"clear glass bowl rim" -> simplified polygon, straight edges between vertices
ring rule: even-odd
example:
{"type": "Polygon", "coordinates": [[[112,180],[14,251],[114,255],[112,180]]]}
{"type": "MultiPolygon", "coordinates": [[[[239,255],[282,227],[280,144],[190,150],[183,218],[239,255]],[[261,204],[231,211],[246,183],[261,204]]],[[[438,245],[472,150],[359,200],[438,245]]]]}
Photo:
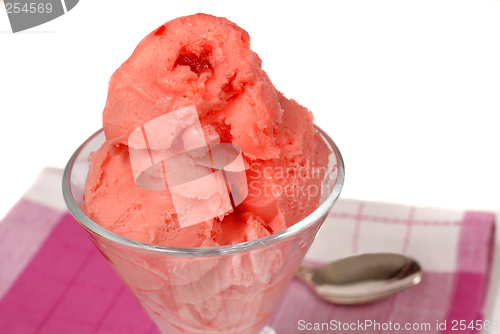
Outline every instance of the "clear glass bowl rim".
{"type": "Polygon", "coordinates": [[[101,237],[115,243],[128,248],[143,252],[165,256],[192,257],[205,257],[227,255],[246,252],[269,246],[294,236],[311,226],[325,215],[332,207],[338,198],[344,183],[345,173],[345,169],[343,159],[334,141],[320,128],[314,124],[316,130],[317,130],[336,156],[338,173],[337,179],[332,191],[324,202],[313,212],[302,220],[291,226],[281,231],[265,237],[242,243],[231,245],[212,247],[172,247],[162,246],[140,242],[116,234],[100,226],[85,215],[76,202],[71,192],[71,175],[74,164],[81,151],[85,148],[85,146],[103,132],[101,128],[91,136],[75,151],[65,167],[62,183],[63,196],[69,210],[76,220],[86,228],[101,237]]]}

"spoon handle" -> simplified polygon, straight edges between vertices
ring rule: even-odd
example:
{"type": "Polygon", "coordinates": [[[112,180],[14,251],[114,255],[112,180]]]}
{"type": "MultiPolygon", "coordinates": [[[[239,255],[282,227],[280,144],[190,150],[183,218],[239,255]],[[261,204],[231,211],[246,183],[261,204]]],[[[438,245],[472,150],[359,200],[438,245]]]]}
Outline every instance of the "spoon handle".
{"type": "Polygon", "coordinates": [[[300,279],[307,283],[310,283],[314,276],[314,270],[300,265],[296,272],[295,276],[300,279]]]}

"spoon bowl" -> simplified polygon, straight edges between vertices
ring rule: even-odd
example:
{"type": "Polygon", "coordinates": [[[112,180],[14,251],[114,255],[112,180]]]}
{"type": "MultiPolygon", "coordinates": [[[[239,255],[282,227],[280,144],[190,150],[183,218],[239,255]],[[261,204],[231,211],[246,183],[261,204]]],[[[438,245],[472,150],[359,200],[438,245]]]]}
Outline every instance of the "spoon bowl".
{"type": "Polygon", "coordinates": [[[353,256],[336,261],[317,268],[308,268],[300,265],[295,275],[309,285],[321,299],[338,304],[361,304],[371,302],[388,297],[407,289],[419,283],[422,279],[422,270],[419,264],[414,260],[401,254],[387,253],[374,253],[353,256]]]}

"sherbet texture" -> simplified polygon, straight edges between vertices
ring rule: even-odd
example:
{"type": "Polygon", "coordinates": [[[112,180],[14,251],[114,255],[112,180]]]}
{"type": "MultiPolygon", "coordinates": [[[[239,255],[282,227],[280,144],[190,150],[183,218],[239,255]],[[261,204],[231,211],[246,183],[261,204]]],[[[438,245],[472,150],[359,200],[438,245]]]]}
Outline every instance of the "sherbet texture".
{"type": "MultiPolygon", "coordinates": [[[[315,130],[311,112],[294,101],[286,98],[275,88],[261,67],[261,61],[257,54],[250,50],[250,39],[247,32],[226,19],[203,14],[197,14],[169,21],[145,37],[130,56],[111,77],[103,118],[106,143],[90,156],[91,165],[86,184],[83,211],[94,221],[110,231],[131,239],[164,246],[187,247],[203,247],[233,244],[248,241],[275,233],[298,222],[312,212],[318,205],[321,192],[321,183],[328,160],[329,150],[315,130]],[[195,105],[206,143],[232,143],[240,148],[245,162],[248,196],[240,205],[225,214],[185,228],[179,228],[175,210],[169,190],[148,190],[137,187],[131,169],[128,145],[129,134],[146,123],[164,114],[195,105]]],[[[211,198],[214,205],[217,194],[209,189],[199,189],[205,198],[211,198]]]]}

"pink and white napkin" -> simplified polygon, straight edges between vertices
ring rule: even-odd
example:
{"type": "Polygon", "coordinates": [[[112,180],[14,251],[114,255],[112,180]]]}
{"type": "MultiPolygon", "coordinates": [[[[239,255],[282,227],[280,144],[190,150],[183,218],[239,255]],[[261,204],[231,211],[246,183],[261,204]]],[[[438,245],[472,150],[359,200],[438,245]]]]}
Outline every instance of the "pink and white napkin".
{"type": "MultiPolygon", "coordinates": [[[[494,320],[485,318],[485,306],[493,259],[495,217],[490,213],[415,207],[395,204],[339,199],[307,255],[307,261],[315,264],[365,252],[392,252],[406,254],[417,260],[425,271],[423,281],[415,287],[388,299],[360,306],[342,306],[329,304],[318,299],[304,283],[294,279],[268,323],[278,334],[299,333],[396,333],[403,330],[407,333],[480,333],[479,326],[488,323],[492,328],[494,320]]],[[[44,170],[34,185],[0,223],[0,333],[18,334],[37,333],[160,333],[66,209],[61,194],[62,170],[49,168],[44,170]]]]}

